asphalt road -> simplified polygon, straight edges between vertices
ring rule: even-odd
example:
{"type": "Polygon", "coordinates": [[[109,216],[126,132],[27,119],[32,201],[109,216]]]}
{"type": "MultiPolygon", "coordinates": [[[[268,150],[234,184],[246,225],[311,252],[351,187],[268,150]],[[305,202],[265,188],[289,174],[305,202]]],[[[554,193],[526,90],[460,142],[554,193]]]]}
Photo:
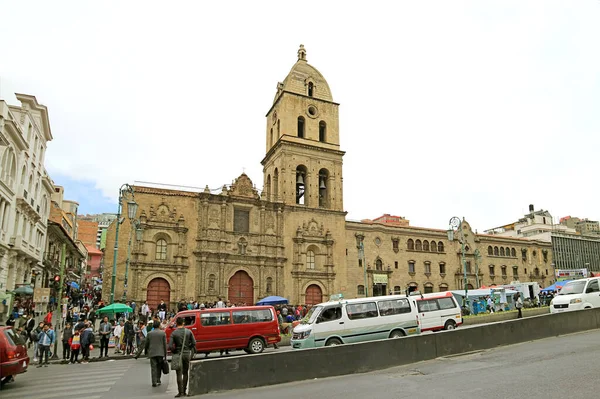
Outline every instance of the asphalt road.
{"type": "Polygon", "coordinates": [[[430,398],[453,397],[481,399],[517,398],[572,399],[600,398],[600,330],[595,331],[552,338],[463,355],[437,359],[371,373],[360,374],[236,391],[202,395],[202,398],[285,399],[326,397],[330,399],[373,398],[430,398]]]}

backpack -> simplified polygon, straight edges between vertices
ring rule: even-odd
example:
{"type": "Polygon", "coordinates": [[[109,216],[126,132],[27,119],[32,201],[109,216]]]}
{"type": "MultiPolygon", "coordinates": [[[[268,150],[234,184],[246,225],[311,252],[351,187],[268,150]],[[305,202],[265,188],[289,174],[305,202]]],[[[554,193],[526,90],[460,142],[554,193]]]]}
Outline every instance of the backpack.
{"type": "Polygon", "coordinates": [[[96,342],[95,337],[95,335],[93,331],[91,331],[90,334],[89,339],[88,339],[90,344],[94,344],[96,342]]]}
{"type": "Polygon", "coordinates": [[[29,334],[30,338],[32,342],[37,342],[38,340],[38,332],[37,334],[36,330],[32,330],[29,334]]]}

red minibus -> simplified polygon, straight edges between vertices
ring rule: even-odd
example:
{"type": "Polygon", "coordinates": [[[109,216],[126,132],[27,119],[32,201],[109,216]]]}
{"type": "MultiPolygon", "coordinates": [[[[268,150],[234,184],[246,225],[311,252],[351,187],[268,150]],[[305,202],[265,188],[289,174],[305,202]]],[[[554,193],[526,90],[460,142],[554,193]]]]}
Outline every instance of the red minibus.
{"type": "MultiPolygon", "coordinates": [[[[275,309],[271,306],[249,306],[243,307],[200,309],[181,311],[174,318],[185,318],[185,327],[191,330],[196,340],[196,352],[208,354],[213,351],[229,349],[234,350],[242,350],[254,354],[261,353],[267,346],[280,342],[279,326],[275,309]]],[[[167,341],[176,327],[176,323],[171,323],[166,329],[167,341]]]]}

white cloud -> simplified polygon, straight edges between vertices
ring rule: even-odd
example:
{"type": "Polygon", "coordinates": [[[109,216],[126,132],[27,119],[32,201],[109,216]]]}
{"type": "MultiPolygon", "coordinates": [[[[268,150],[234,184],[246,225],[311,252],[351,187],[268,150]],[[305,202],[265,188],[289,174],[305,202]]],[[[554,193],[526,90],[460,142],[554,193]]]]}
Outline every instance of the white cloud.
{"type": "Polygon", "coordinates": [[[181,2],[103,2],[101,6],[78,2],[39,2],[33,10],[30,3],[6,2],[0,34],[4,40],[0,70],[3,97],[12,91],[31,93],[48,106],[55,139],[48,152],[47,169],[79,179],[93,180],[105,194],[115,199],[120,184],[140,180],[216,188],[238,176],[244,167],[259,188],[263,183],[260,163],[265,151],[264,116],[272,102],[277,82],[283,79],[293,64],[298,43],[306,44],[309,60],[328,80],[340,108],[342,149],[347,151],[344,167],[345,207],[351,218],[375,217],[385,212],[406,216],[416,225],[444,228],[451,215],[465,216],[480,230],[513,221],[532,203],[559,216],[570,214],[599,219],[597,178],[600,123],[600,53],[598,49],[600,6],[595,0],[569,3],[554,1],[472,2],[403,2],[392,6],[390,2],[221,2],[215,3],[181,2]]]}

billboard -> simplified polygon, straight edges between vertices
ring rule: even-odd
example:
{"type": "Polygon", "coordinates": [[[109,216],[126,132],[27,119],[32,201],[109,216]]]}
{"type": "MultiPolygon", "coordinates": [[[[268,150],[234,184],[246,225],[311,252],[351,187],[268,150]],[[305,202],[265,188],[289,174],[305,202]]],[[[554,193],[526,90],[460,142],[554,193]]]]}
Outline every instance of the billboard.
{"type": "Polygon", "coordinates": [[[587,278],[589,274],[587,268],[583,268],[581,269],[558,269],[555,271],[556,275],[555,276],[557,281],[570,280],[576,279],[587,278]]]}

